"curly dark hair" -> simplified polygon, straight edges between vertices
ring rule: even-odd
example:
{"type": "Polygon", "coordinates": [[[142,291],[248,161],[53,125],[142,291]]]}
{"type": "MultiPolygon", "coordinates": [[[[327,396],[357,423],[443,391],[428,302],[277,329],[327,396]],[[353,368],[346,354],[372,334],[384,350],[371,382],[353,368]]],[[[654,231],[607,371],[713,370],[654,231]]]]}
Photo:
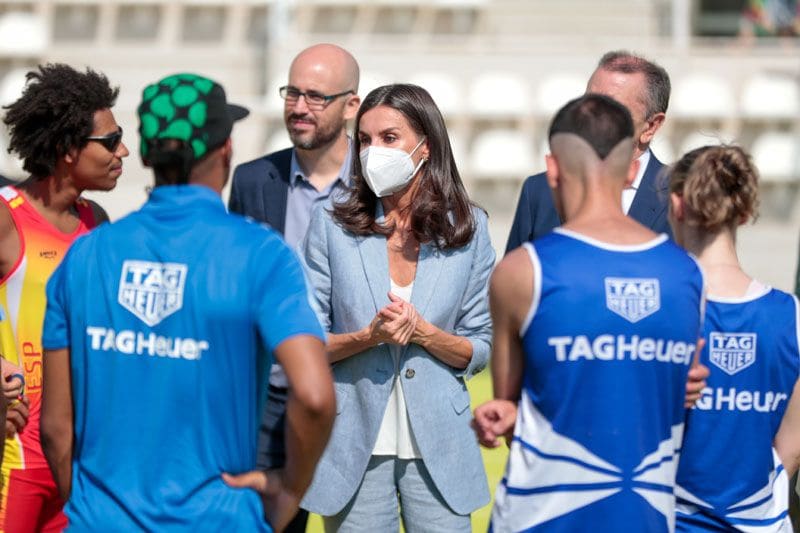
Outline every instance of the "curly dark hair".
{"type": "Polygon", "coordinates": [[[401,112],[417,135],[426,137],[429,148],[429,160],[422,168],[419,176],[420,184],[411,203],[410,228],[419,243],[429,243],[440,249],[460,248],[470,242],[475,231],[475,222],[471,208],[474,204],[470,201],[456,166],[444,120],[438,108],[427,91],[419,86],[408,84],[394,84],[377,88],[369,93],[361,104],[357,115],[352,164],[353,172],[353,187],[341,203],[334,203],[333,216],[343,228],[357,235],[367,235],[378,234],[388,236],[394,231],[393,225],[384,225],[375,220],[375,211],[379,200],[366,184],[359,156],[361,148],[358,132],[361,118],[367,111],[379,106],[386,106],[401,112]]]}
{"type": "Polygon", "coordinates": [[[23,168],[35,178],[39,179],[53,174],[57,160],[72,149],[84,147],[87,143],[86,137],[91,135],[94,128],[94,115],[97,111],[111,108],[115,102],[120,89],[111,87],[105,76],[88,68],[84,74],[67,65],[57,64],[39,65],[37,70],[26,73],[27,83],[22,95],[18,100],[7,106],[4,121],[9,128],[10,140],[8,151],[17,153],[23,161],[23,168]]]}

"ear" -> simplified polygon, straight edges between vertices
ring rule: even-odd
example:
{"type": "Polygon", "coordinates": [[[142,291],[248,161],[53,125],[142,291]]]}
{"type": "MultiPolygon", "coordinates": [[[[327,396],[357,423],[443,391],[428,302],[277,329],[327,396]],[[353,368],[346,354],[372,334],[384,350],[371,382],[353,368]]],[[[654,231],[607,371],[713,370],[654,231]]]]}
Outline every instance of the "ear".
{"type": "Polygon", "coordinates": [[[646,120],[645,128],[640,135],[639,140],[639,144],[649,145],[656,133],[664,123],[665,119],[665,113],[661,112],[655,114],[646,120]]]}
{"type": "Polygon", "coordinates": [[[344,110],[344,119],[347,121],[354,119],[357,114],[361,101],[360,97],[357,95],[351,95],[348,99],[345,105],[344,110]]]}
{"type": "Polygon", "coordinates": [[[229,137],[225,142],[223,146],[223,155],[228,163],[230,163],[232,159],[233,154],[232,139],[229,137]]]}
{"type": "Polygon", "coordinates": [[[70,148],[62,157],[62,158],[66,164],[71,165],[77,162],[80,150],[76,148],[70,148]]]}
{"type": "Polygon", "coordinates": [[[548,184],[551,189],[557,188],[560,180],[560,168],[557,160],[553,154],[549,153],[545,155],[546,173],[548,184]]]}
{"type": "Polygon", "coordinates": [[[421,157],[427,161],[431,158],[429,157],[430,153],[428,142],[428,138],[426,135],[426,137],[420,148],[421,157]]]}
{"type": "Polygon", "coordinates": [[[675,221],[682,222],[685,217],[684,203],[683,198],[676,193],[670,193],[670,212],[671,216],[675,221]]]}
{"type": "Polygon", "coordinates": [[[625,182],[625,188],[630,187],[635,180],[639,170],[640,165],[640,161],[637,159],[633,159],[628,169],[625,182]]]}

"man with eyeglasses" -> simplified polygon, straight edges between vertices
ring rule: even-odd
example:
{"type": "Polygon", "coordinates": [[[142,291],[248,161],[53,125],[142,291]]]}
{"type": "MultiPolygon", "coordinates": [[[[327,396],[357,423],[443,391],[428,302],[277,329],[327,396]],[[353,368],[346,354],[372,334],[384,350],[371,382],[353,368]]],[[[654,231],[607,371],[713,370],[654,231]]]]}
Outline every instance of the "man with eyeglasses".
{"type": "Polygon", "coordinates": [[[43,385],[41,336],[46,302],[45,284],[74,240],[108,218],[99,205],[81,198],[83,190],[113,190],[122,172],[123,160],[130,153],[122,141],[122,132],[111,111],[119,89],[112,88],[104,75],[90,70],[80,72],[64,64],[48,64],[28,73],[28,82],[21,97],[7,108],[4,120],[10,132],[10,149],[20,157],[29,178],[19,186],[7,185],[0,189],[0,344],[4,392],[9,401],[2,472],[3,486],[0,504],[0,531],[60,531],[68,524],[61,510],[63,506],[41,447],[39,425],[43,385]]]}
{"type": "MultiPolygon", "coordinates": [[[[289,245],[296,249],[305,237],[313,208],[320,203],[327,205],[350,184],[351,142],[346,130],[347,122],[355,117],[360,103],[358,95],[359,69],[357,62],[349,52],[333,44],[318,44],[304,50],[294,58],[289,70],[288,84],[278,91],[284,100],[284,120],[293,147],[278,151],[235,168],[228,209],[267,223],[283,235],[289,245]]],[[[288,390],[286,378],[280,366],[275,364],[270,375],[268,401],[260,432],[258,462],[260,469],[280,468],[285,460],[284,438],[285,406],[288,390]]],[[[302,510],[285,531],[292,533],[305,531],[307,512],[302,510]]]]}
{"type": "MultiPolygon", "coordinates": [[[[623,51],[614,51],[605,54],[600,60],[587,85],[586,92],[606,95],[623,104],[630,112],[634,120],[635,144],[633,156],[639,163],[638,171],[633,183],[623,191],[621,202],[625,213],[653,231],[672,235],[667,219],[667,201],[666,182],[658,179],[663,165],[650,150],[650,143],[664,122],[668,105],[671,87],[668,73],[660,66],[637,55],[623,51]]],[[[544,172],[528,177],[524,182],[506,248],[507,253],[523,244],[546,234],[561,224],[544,172]]]]}

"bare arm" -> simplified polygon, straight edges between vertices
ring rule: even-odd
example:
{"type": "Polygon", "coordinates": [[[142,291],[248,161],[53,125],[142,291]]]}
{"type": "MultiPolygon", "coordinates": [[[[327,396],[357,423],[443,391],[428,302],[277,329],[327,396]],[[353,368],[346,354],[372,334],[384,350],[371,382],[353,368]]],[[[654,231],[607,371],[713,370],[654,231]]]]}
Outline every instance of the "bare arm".
{"type": "Polygon", "coordinates": [[[54,350],[46,350],[43,359],[43,383],[40,427],[42,447],[60,495],[65,502],[69,498],[71,487],[73,440],[73,411],[70,366],[70,352],[68,348],[54,350]]]}
{"type": "MultiPolygon", "coordinates": [[[[429,353],[446,364],[458,370],[457,375],[468,379],[483,370],[488,364],[491,348],[492,324],[487,302],[489,279],[495,263],[495,253],[490,241],[487,218],[482,212],[476,211],[477,223],[472,245],[475,251],[470,269],[468,281],[458,303],[452,304],[458,306],[458,314],[453,331],[445,331],[425,320],[422,316],[417,314],[416,327],[411,341],[421,346],[429,353]]],[[[395,303],[402,300],[390,293],[389,298],[395,303]]]]}
{"type": "Polygon", "coordinates": [[[289,383],[290,393],[287,403],[286,432],[286,463],[283,469],[265,472],[253,471],[234,476],[223,474],[223,478],[230,486],[252,488],[261,493],[266,517],[274,530],[281,531],[296,514],[301,499],[311,482],[318,461],[326,445],[331,432],[335,415],[335,396],[332,377],[322,341],[311,335],[297,335],[282,342],[274,351],[277,361],[284,367],[289,383]]]}
{"type": "Polygon", "coordinates": [[[0,277],[4,277],[9,274],[17,261],[21,252],[20,238],[11,214],[8,208],[4,203],[0,202],[0,277]]]}
{"type": "Polygon", "coordinates": [[[331,371],[325,355],[323,342],[315,337],[304,335],[289,338],[275,349],[276,358],[285,370],[289,383],[290,394],[287,403],[286,441],[287,459],[285,469],[285,484],[300,499],[310,484],[317,463],[327,443],[333,424],[336,402],[331,371]]]}
{"type": "Polygon", "coordinates": [[[421,318],[412,306],[389,293],[389,297],[394,300],[378,312],[369,325],[355,332],[340,334],[329,334],[326,348],[330,362],[336,362],[383,343],[405,345],[412,341],[421,318]]]}
{"type": "Polygon", "coordinates": [[[336,334],[331,333],[328,336],[326,347],[327,355],[331,363],[339,361],[361,352],[378,344],[372,336],[368,327],[352,333],[336,334]]]}
{"type": "Polygon", "coordinates": [[[523,247],[510,252],[498,266],[491,278],[490,287],[490,308],[494,326],[493,335],[493,349],[491,365],[495,398],[516,402],[520,399],[524,359],[520,333],[521,328],[530,308],[534,296],[533,291],[534,278],[533,269],[528,253],[523,247]]]}
{"type": "MultiPolygon", "coordinates": [[[[4,395],[0,399],[0,415],[2,418],[5,421],[7,413],[7,406],[8,402],[4,395]]],[[[4,452],[5,438],[0,439],[0,457],[3,457],[4,452]]]]}
{"type": "Polygon", "coordinates": [[[410,340],[421,346],[429,353],[443,362],[454,368],[463,369],[467,367],[472,357],[473,349],[472,343],[466,338],[448,333],[421,318],[414,335],[410,340]]]}
{"type": "Polygon", "coordinates": [[[524,356],[520,336],[520,332],[533,299],[533,270],[527,251],[522,248],[517,248],[509,253],[498,265],[491,279],[490,286],[490,306],[493,323],[492,375],[495,399],[483,404],[476,409],[473,427],[480,443],[488,447],[500,446],[499,436],[505,435],[508,440],[513,433],[524,368],[524,356]]]}
{"type": "Polygon", "coordinates": [[[800,381],[799,379],[794,388],[779,428],[774,440],[774,445],[790,478],[797,472],[800,465],[800,381]]]}
{"type": "Polygon", "coordinates": [[[394,305],[387,306],[378,313],[378,317],[387,321],[396,320],[404,310],[410,311],[412,319],[416,322],[414,330],[409,341],[418,344],[435,357],[454,368],[463,369],[467,367],[472,357],[473,348],[471,342],[464,337],[448,333],[425,320],[416,310],[413,305],[390,292],[388,297],[394,305]]]}

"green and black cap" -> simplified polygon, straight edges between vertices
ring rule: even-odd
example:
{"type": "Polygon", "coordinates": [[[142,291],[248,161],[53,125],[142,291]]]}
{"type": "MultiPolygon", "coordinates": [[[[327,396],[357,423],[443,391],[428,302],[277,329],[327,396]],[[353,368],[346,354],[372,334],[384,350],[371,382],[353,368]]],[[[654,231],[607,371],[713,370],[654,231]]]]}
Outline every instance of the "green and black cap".
{"type": "Polygon", "coordinates": [[[147,166],[166,164],[183,163],[188,170],[200,159],[226,141],[230,136],[234,122],[247,116],[249,112],[246,108],[228,103],[222,86],[210,79],[189,73],[172,75],[146,87],[143,92],[142,101],[138,108],[141,158],[147,166]],[[167,140],[182,141],[177,149],[174,144],[163,143],[167,140]]]}

